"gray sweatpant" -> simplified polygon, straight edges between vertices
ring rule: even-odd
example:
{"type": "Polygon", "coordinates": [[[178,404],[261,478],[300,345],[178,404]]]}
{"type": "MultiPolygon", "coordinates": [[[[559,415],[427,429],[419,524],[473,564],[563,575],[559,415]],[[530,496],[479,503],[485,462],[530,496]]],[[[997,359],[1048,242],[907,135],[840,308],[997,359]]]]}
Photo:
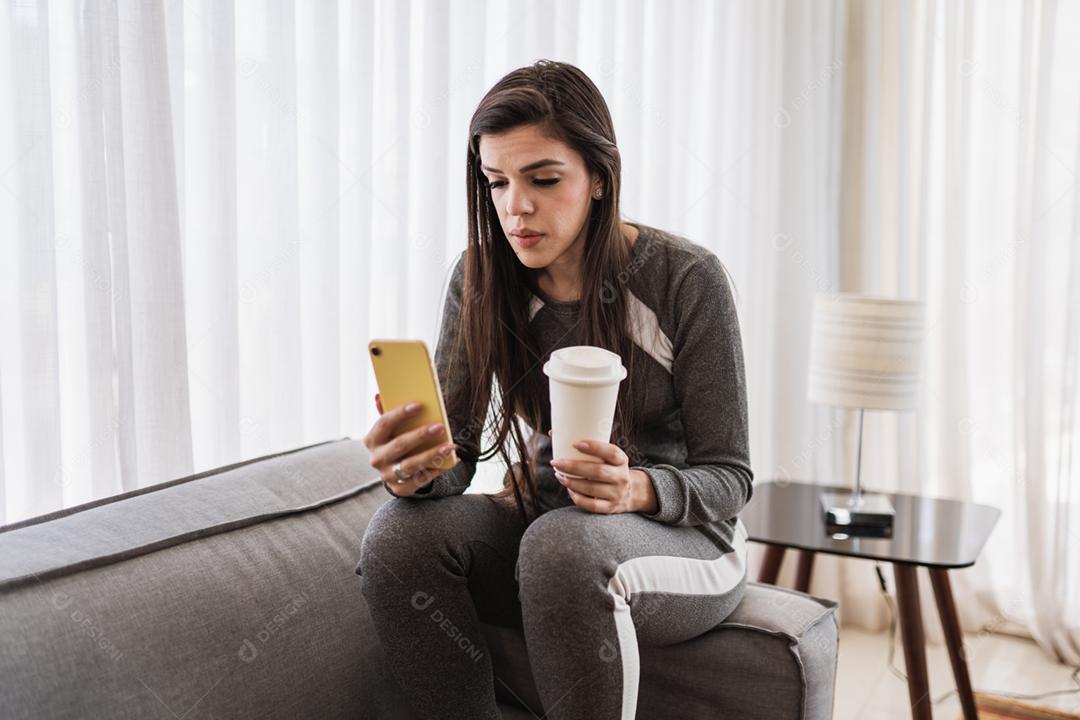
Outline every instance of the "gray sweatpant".
{"type": "Polygon", "coordinates": [[[375,513],[363,539],[357,571],[373,622],[393,673],[419,717],[433,719],[499,720],[492,665],[478,623],[522,628],[545,719],[622,720],[635,717],[639,678],[638,646],[677,644],[705,633],[726,618],[740,601],[745,585],[746,532],[740,521],[731,552],[723,554],[695,528],[664,525],[634,513],[608,515],[591,513],[574,506],[549,510],[525,529],[516,509],[486,495],[470,494],[434,499],[391,499],[375,513]]]}

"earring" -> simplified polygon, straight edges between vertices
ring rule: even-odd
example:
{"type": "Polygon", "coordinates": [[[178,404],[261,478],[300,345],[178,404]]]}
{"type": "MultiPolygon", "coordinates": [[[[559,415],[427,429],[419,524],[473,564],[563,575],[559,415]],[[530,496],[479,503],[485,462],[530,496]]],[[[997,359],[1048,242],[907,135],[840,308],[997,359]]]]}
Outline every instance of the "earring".
{"type": "Polygon", "coordinates": [[[601,199],[603,196],[603,190],[599,187],[597,187],[594,191],[592,196],[596,199],[601,199]]]}

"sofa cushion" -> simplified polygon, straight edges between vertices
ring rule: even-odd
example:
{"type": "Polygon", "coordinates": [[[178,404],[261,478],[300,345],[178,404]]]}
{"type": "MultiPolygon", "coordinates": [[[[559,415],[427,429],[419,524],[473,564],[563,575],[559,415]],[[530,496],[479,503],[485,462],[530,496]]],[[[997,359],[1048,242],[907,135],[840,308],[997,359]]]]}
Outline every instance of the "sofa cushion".
{"type": "MultiPolygon", "coordinates": [[[[834,603],[772,586],[749,583],[743,601],[725,621],[705,635],[679,645],[640,648],[642,673],[637,714],[641,718],[673,717],[673,707],[680,718],[715,718],[718,708],[737,709],[737,716],[748,720],[785,718],[823,719],[832,717],[838,636],[834,603]]],[[[492,655],[498,696],[540,714],[540,704],[530,671],[524,639],[520,630],[484,624],[483,633],[492,655]]]]}
{"type": "Polygon", "coordinates": [[[0,714],[4,718],[322,718],[414,718],[387,669],[354,573],[362,535],[373,512],[388,499],[359,441],[340,441],[165,484],[0,530],[0,555],[5,567],[0,593],[0,714]]]}
{"type": "Polygon", "coordinates": [[[31,580],[35,581],[115,562],[182,543],[331,504],[361,492],[371,481],[375,471],[365,465],[366,451],[358,442],[346,440],[324,443],[248,461],[96,501],[0,527],[0,589],[31,580]]]}

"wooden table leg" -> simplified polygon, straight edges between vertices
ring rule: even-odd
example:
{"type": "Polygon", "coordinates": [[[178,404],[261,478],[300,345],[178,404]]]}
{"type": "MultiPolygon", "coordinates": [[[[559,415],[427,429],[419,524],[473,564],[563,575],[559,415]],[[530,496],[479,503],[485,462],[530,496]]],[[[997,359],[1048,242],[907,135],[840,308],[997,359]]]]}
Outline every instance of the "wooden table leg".
{"type": "Polygon", "coordinates": [[[958,620],[947,570],[938,568],[928,568],[949,654],[957,689],[965,720],[977,720],[977,711],[965,657],[963,651],[963,638],[958,620]]]}
{"type": "Polygon", "coordinates": [[[795,589],[801,592],[808,592],[811,579],[812,571],[815,555],[814,551],[806,550],[800,550],[797,568],[795,589]]]}
{"type": "Polygon", "coordinates": [[[932,708],[929,692],[924,633],[921,614],[916,566],[896,563],[894,567],[899,614],[912,714],[913,720],[929,720],[932,716],[932,708]]]}
{"type": "Polygon", "coordinates": [[[781,566],[786,549],[782,546],[766,545],[765,553],[758,577],[758,582],[762,583],[775,585],[781,566]]]}

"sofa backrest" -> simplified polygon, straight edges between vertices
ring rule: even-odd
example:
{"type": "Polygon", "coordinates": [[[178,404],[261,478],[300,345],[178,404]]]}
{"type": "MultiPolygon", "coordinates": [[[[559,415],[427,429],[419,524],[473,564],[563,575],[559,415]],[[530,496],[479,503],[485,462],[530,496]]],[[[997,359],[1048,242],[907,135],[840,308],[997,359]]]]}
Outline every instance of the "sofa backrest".
{"type": "Polygon", "coordinates": [[[184,717],[406,718],[400,692],[387,670],[359,591],[360,579],[354,572],[368,519],[389,496],[381,487],[361,443],[345,439],[255,460],[105,499],[0,528],[0,716],[5,718],[184,717]]]}

